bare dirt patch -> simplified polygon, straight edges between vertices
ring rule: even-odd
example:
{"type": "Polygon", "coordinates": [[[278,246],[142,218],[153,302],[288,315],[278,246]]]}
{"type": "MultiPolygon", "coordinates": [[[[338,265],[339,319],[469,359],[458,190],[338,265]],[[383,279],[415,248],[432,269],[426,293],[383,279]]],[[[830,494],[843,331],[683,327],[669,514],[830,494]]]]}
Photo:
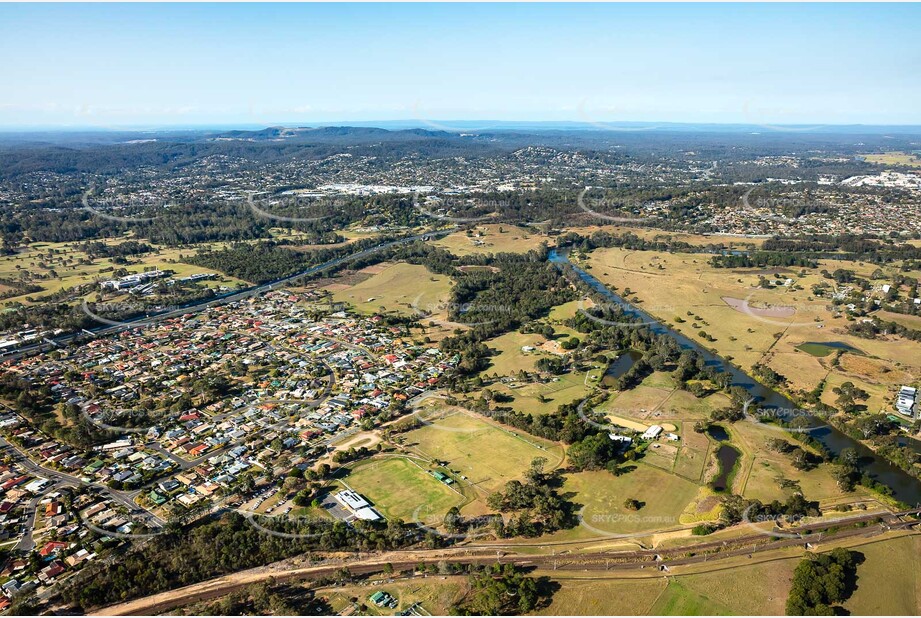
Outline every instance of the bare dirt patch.
{"type": "Polygon", "coordinates": [[[789,318],[794,316],[796,312],[795,308],[789,306],[777,305],[768,305],[760,306],[751,304],[745,299],[740,299],[728,297],[720,297],[724,302],[735,310],[744,313],[760,317],[777,318],[789,318]]]}

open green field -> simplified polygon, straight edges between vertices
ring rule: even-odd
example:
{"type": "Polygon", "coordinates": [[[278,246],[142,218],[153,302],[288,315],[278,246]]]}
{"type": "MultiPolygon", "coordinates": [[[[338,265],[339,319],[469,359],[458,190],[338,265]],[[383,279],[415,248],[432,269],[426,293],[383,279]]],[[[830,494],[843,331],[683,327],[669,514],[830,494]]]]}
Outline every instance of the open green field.
{"type": "Polygon", "coordinates": [[[425,266],[400,263],[379,265],[365,269],[370,275],[367,279],[346,288],[332,290],[334,300],[347,303],[358,311],[366,313],[392,312],[404,315],[414,315],[420,311],[431,312],[437,317],[446,318],[452,282],[449,276],[432,274],[425,266]]]}
{"type": "Polygon", "coordinates": [[[697,420],[709,417],[710,413],[729,405],[731,400],[724,393],[715,393],[703,398],[698,398],[689,392],[677,390],[675,383],[669,372],[655,372],[648,376],[635,388],[616,393],[600,406],[600,410],[611,415],[632,419],[647,425],[670,421],[697,420]]]}
{"type": "Polygon", "coordinates": [[[454,410],[430,418],[431,424],[405,434],[405,445],[421,455],[449,462],[449,468],[467,477],[467,481],[486,494],[501,489],[507,481],[521,478],[535,457],[546,457],[548,469],[555,467],[561,462],[563,455],[562,446],[513,430],[504,428],[465,412],[454,410]]]}
{"type": "Polygon", "coordinates": [[[539,358],[547,353],[537,349],[529,352],[522,351],[523,345],[537,348],[546,341],[542,335],[536,334],[523,334],[517,331],[512,331],[489,340],[487,344],[496,353],[489,359],[490,365],[486,372],[490,374],[495,373],[501,376],[510,376],[521,371],[536,372],[536,363],[539,358]]]}
{"type": "MultiPolygon", "coordinates": [[[[788,591],[792,581],[792,573],[799,559],[791,558],[752,565],[741,565],[706,573],[651,578],[582,580],[563,577],[558,580],[562,587],[554,596],[551,605],[537,613],[550,615],[783,615],[788,591]]],[[[554,572],[547,573],[553,580],[554,572]]]]}
{"type": "Polygon", "coordinates": [[[515,398],[511,402],[501,404],[519,412],[540,415],[554,412],[561,405],[570,403],[584,397],[591,392],[603,372],[603,368],[597,366],[587,374],[572,372],[550,378],[545,382],[503,384],[499,383],[492,384],[489,388],[495,392],[504,394],[515,398]]]}
{"type": "MultiPolygon", "coordinates": [[[[538,611],[537,615],[563,616],[567,615],[602,616],[628,615],[633,616],[641,616],[650,614],[655,601],[668,585],[664,579],[639,578],[622,580],[594,580],[564,579],[558,580],[562,587],[555,593],[549,606],[538,611]]],[[[547,576],[554,580],[555,573],[547,572],[547,576]]]]}
{"type": "Polygon", "coordinates": [[[852,494],[842,493],[833,477],[829,465],[820,465],[807,471],[794,468],[788,455],[769,450],[766,445],[768,439],[779,438],[798,444],[791,436],[774,425],[758,423],[745,420],[733,423],[730,427],[733,445],[742,450],[741,467],[736,476],[736,491],[741,491],[745,497],[769,502],[775,499],[786,500],[796,489],[782,487],[780,481],[784,479],[796,481],[807,500],[832,501],[860,498],[863,494],[859,488],[852,494]]]}
{"type": "Polygon", "coordinates": [[[589,299],[584,299],[573,301],[556,306],[552,308],[548,315],[544,320],[553,326],[557,339],[574,336],[581,339],[584,335],[565,325],[564,322],[575,316],[581,310],[589,309],[595,304],[589,299]]]}
{"type": "Polygon", "coordinates": [[[581,472],[567,475],[561,492],[573,494],[571,500],[582,507],[582,525],[574,529],[559,532],[547,538],[592,538],[610,534],[628,534],[679,527],[681,514],[697,495],[698,485],[687,480],[642,462],[630,464],[636,468],[617,476],[605,471],[581,472]],[[629,499],[635,499],[644,504],[637,512],[627,509],[623,504],[629,499]]]}
{"type": "Polygon", "coordinates": [[[547,238],[528,230],[511,225],[485,224],[476,226],[471,235],[467,235],[466,230],[453,233],[433,242],[434,245],[439,246],[459,256],[482,253],[523,253],[540,247],[541,243],[548,242],[547,238]]]}
{"type": "Polygon", "coordinates": [[[435,478],[425,470],[407,459],[395,457],[384,459],[374,459],[356,466],[344,480],[354,490],[367,497],[385,518],[393,520],[401,519],[407,522],[416,521],[432,522],[441,520],[446,512],[453,506],[459,506],[465,502],[465,497],[435,478]]]}
{"type": "Polygon", "coordinates": [[[673,473],[695,482],[702,482],[704,472],[708,459],[710,441],[705,434],[693,431],[693,424],[689,422],[683,422],[680,431],[681,441],[678,452],[674,462],[673,473]]]}
{"type": "Polygon", "coordinates": [[[783,615],[789,589],[792,584],[792,574],[800,559],[793,558],[750,565],[743,565],[711,572],[683,575],[669,580],[669,588],[654,608],[668,614],[698,615],[711,613],[749,615],[783,615]],[[699,607],[701,611],[686,611],[693,606],[699,607]],[[666,611],[664,605],[669,605],[674,611],[666,611]]]}
{"type": "Polygon", "coordinates": [[[921,537],[912,536],[862,546],[856,549],[865,555],[865,562],[858,567],[857,589],[843,605],[852,615],[919,615],[921,611],[921,543],[921,537]]]}
{"type": "Polygon", "coordinates": [[[658,598],[649,613],[656,615],[680,615],[689,616],[712,615],[732,615],[733,613],[730,609],[685,585],[682,578],[673,578],[668,581],[666,589],[658,598]]]}

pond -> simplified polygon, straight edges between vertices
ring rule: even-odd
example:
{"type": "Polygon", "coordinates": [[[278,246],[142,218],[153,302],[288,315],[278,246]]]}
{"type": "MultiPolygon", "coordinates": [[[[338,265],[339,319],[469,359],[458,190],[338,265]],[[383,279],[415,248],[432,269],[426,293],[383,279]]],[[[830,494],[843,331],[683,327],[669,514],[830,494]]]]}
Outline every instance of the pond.
{"type": "Polygon", "coordinates": [[[817,357],[822,357],[827,356],[837,350],[842,350],[863,355],[862,351],[844,342],[835,341],[829,342],[806,342],[797,346],[797,349],[817,357]]]}
{"type": "Polygon", "coordinates": [[[710,425],[707,430],[707,434],[714,440],[718,442],[725,442],[730,440],[729,434],[725,428],[720,425],[710,425]]]}
{"type": "Polygon", "coordinates": [[[737,464],[740,457],[740,452],[734,447],[726,443],[722,443],[716,452],[717,461],[719,466],[719,470],[717,475],[711,483],[712,489],[717,492],[724,492],[731,487],[731,480],[735,473],[737,464]]]}
{"type": "Polygon", "coordinates": [[[613,380],[618,378],[625,374],[642,356],[640,352],[633,350],[628,350],[620,355],[607,366],[602,380],[602,384],[609,385],[613,380]]]}

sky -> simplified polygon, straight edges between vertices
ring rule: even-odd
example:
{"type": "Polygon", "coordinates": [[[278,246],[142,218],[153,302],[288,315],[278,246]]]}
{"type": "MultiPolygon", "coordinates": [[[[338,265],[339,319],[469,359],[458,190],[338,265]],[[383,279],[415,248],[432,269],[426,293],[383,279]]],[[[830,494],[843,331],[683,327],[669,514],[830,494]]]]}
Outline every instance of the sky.
{"type": "Polygon", "coordinates": [[[766,124],[921,124],[921,5],[683,4],[179,4],[0,4],[0,128],[68,126],[109,128],[169,125],[304,125],[356,121],[397,120],[450,129],[450,120],[571,121],[599,124],[619,121],[766,124]]]}

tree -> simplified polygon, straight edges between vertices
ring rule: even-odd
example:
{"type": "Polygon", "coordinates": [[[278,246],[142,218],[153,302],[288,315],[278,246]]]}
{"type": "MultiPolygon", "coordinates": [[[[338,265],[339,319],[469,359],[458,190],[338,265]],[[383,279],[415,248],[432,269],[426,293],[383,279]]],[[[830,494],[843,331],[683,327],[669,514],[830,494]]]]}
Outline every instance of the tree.
{"type": "Polygon", "coordinates": [[[807,553],[794,572],[793,582],[786,605],[786,615],[833,615],[837,613],[835,605],[846,600],[855,588],[857,564],[863,559],[861,554],[837,547],[828,554],[817,554],[807,553]]]}

